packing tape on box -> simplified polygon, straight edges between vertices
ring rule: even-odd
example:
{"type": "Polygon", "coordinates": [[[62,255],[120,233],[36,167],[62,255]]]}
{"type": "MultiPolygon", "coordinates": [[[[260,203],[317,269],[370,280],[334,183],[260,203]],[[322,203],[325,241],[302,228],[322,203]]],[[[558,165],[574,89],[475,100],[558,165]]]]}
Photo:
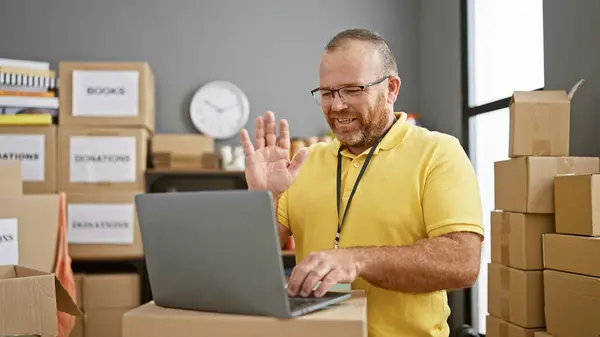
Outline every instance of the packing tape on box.
{"type": "Polygon", "coordinates": [[[505,320],[509,320],[509,309],[510,287],[510,283],[509,268],[505,266],[501,266],[500,271],[500,284],[501,288],[500,291],[501,297],[500,295],[501,318],[505,320]]]}
{"type": "Polygon", "coordinates": [[[535,156],[540,156],[549,155],[551,152],[551,144],[549,140],[534,140],[532,143],[532,148],[534,157],[535,156]]]}
{"type": "Polygon", "coordinates": [[[575,166],[573,158],[568,157],[564,157],[561,161],[557,161],[556,170],[557,174],[574,174],[575,170],[574,166],[575,166]]]}
{"type": "Polygon", "coordinates": [[[571,101],[574,95],[578,89],[583,83],[586,80],[584,79],[580,79],[571,89],[568,93],[568,97],[569,101],[571,101]]]}
{"type": "Polygon", "coordinates": [[[509,258],[510,250],[509,252],[510,230],[510,213],[506,212],[503,212],[501,220],[501,264],[509,265],[509,258]]]}

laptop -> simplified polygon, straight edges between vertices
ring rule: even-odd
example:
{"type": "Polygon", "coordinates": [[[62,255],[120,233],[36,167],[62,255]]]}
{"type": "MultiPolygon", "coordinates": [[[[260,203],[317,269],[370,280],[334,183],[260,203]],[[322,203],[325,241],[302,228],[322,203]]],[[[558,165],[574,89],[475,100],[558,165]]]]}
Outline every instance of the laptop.
{"type": "Polygon", "coordinates": [[[139,194],[135,199],[149,279],[154,303],[163,307],[223,313],[288,318],[300,316],[338,303],[351,297],[350,293],[332,291],[321,297],[289,297],[287,291],[277,227],[274,214],[272,194],[268,191],[225,190],[213,191],[139,194]]]}

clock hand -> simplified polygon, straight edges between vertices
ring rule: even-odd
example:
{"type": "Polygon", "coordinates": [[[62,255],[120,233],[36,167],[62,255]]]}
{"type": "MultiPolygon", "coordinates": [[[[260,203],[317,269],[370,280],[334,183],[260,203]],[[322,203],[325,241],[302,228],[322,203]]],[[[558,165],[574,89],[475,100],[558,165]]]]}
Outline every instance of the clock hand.
{"type": "Polygon", "coordinates": [[[225,110],[215,105],[211,102],[207,100],[205,100],[205,102],[206,104],[211,106],[212,107],[216,110],[217,110],[218,113],[221,113],[225,110]]]}
{"type": "Polygon", "coordinates": [[[222,109],[225,111],[228,110],[232,108],[234,108],[238,106],[238,104],[235,104],[233,105],[228,106],[222,109]]]}

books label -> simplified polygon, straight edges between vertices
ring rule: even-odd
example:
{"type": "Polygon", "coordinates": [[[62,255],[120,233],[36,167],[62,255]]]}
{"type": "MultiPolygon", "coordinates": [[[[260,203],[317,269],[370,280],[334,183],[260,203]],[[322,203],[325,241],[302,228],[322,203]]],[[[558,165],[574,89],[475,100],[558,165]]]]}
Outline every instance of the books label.
{"type": "Polygon", "coordinates": [[[72,115],[78,117],[133,117],[139,115],[139,73],[136,71],[100,71],[78,70],[73,72],[72,77],[72,115]]]}

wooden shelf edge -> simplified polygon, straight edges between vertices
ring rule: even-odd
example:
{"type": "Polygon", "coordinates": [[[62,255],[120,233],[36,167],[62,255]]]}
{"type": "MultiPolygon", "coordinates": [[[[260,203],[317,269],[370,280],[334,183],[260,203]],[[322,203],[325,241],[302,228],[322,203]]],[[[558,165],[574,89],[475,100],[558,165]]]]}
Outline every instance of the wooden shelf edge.
{"type": "Polygon", "coordinates": [[[212,175],[243,175],[246,173],[243,171],[230,171],[218,169],[198,169],[176,168],[149,168],[146,170],[146,174],[198,174],[203,175],[201,174],[212,175]]]}

